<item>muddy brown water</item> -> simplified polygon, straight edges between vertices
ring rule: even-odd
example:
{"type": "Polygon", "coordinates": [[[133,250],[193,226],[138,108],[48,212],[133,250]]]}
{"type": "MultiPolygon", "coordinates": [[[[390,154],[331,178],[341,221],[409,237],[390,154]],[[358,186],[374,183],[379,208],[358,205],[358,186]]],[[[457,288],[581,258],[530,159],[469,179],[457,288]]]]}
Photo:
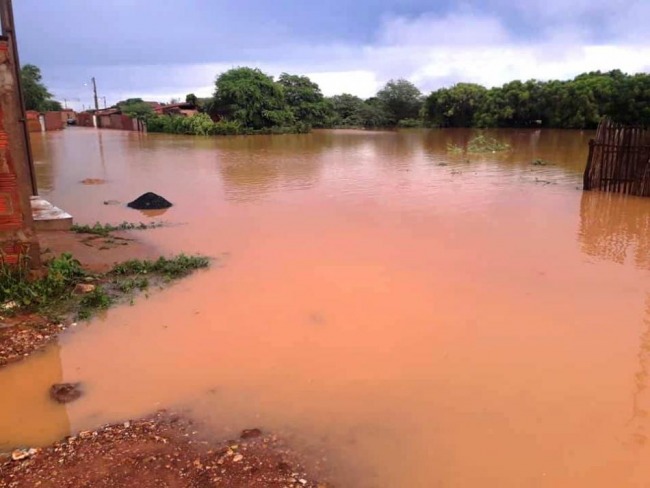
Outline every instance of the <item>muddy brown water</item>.
{"type": "Polygon", "coordinates": [[[326,458],[339,487],[644,487],[650,485],[648,367],[650,363],[650,200],[579,191],[590,133],[569,131],[495,131],[490,134],[513,145],[509,153],[461,156],[447,153],[447,144],[465,142],[473,133],[469,130],[384,132],[322,131],[298,136],[199,138],[74,128],[33,137],[41,193],[83,223],[163,220],[181,225],[136,234],[165,253],[199,252],[218,257],[219,265],[72,329],[43,353],[0,370],[0,447],[47,444],[71,432],[143,414],[162,407],[182,409],[211,426],[217,436],[230,436],[244,428],[261,427],[285,435],[312,458],[326,458]],[[173,208],[154,216],[103,201],[127,201],[151,190],[174,202],[173,208]],[[48,399],[51,383],[83,382],[84,397],[62,406],[48,399]],[[80,185],[85,178],[103,178],[105,185],[80,185]],[[530,165],[535,158],[552,162],[545,166],[530,165]]]}

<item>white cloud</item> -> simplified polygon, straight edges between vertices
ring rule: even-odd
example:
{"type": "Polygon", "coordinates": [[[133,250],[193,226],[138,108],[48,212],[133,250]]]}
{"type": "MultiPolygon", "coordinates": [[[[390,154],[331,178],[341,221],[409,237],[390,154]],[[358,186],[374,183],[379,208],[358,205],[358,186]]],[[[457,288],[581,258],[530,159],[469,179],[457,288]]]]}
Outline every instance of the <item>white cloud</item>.
{"type": "Polygon", "coordinates": [[[477,16],[471,13],[465,14],[451,14],[444,17],[438,17],[426,15],[412,19],[401,17],[386,18],[381,26],[378,37],[380,45],[400,46],[428,46],[451,45],[459,46],[474,45],[488,45],[506,42],[508,38],[508,33],[496,17],[477,16]]]}
{"type": "MultiPolygon", "coordinates": [[[[650,39],[641,19],[650,18],[650,0],[626,2],[626,8],[620,9],[619,0],[595,5],[592,0],[577,0],[568,4],[563,0],[533,0],[518,3],[502,0],[487,0],[488,5],[512,8],[521,15],[539,20],[541,34],[523,39],[508,32],[500,16],[463,9],[443,16],[397,17],[384,18],[375,35],[375,41],[364,46],[335,44],[279,46],[252,53],[249,58],[226,64],[218,63],[162,66],[104,67],[93,73],[87,70],[77,76],[81,80],[97,75],[101,94],[109,96],[109,103],[131,96],[163,100],[193,92],[200,96],[209,96],[213,90],[215,75],[238,65],[255,66],[275,76],[283,72],[306,74],[319,84],[326,95],[346,92],[365,97],[371,96],[390,78],[407,78],[426,91],[464,81],[494,86],[516,79],[567,79],[586,71],[619,69],[631,73],[650,70],[650,39]],[[609,34],[610,43],[595,43],[592,38],[595,27],[609,34]],[[257,59],[283,59],[276,62],[257,62],[257,59]],[[113,83],[103,83],[102,79],[111,79],[113,83]],[[595,21],[587,23],[585,17],[595,21]]],[[[60,99],[64,96],[53,83],[51,87],[60,99]]],[[[69,73],[62,74],[61,79],[69,78],[69,73]]]]}
{"type": "Polygon", "coordinates": [[[338,94],[347,93],[364,98],[371,97],[379,90],[380,86],[375,73],[371,71],[358,70],[358,71],[315,72],[306,74],[315,82],[318,83],[324,95],[329,96],[338,94]]]}

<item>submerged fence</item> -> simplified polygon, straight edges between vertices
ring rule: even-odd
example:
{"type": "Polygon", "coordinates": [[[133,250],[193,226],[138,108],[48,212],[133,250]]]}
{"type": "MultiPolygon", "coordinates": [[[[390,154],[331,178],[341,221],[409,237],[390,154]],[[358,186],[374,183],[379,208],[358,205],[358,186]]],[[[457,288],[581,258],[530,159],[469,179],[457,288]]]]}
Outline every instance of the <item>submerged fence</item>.
{"type": "Polygon", "coordinates": [[[584,175],[584,190],[601,190],[611,192],[650,197],[650,129],[640,127],[626,126],[614,123],[608,119],[604,119],[599,125],[595,139],[590,141],[589,154],[588,160],[584,175]]]}

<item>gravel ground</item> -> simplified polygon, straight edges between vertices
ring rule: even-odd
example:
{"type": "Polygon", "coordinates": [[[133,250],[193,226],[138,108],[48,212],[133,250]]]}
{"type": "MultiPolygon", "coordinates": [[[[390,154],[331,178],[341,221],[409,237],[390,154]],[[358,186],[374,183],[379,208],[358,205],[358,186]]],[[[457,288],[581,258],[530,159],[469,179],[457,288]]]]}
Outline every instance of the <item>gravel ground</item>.
{"type": "Polygon", "coordinates": [[[311,479],[294,453],[280,440],[255,428],[243,431],[240,439],[220,442],[210,441],[200,435],[192,421],[176,415],[161,412],[150,418],[105,426],[95,431],[81,432],[44,449],[17,449],[10,453],[0,454],[0,487],[12,488],[135,487],[141,488],[182,487],[230,487],[234,488],[291,487],[325,488],[330,486],[311,479]]]}

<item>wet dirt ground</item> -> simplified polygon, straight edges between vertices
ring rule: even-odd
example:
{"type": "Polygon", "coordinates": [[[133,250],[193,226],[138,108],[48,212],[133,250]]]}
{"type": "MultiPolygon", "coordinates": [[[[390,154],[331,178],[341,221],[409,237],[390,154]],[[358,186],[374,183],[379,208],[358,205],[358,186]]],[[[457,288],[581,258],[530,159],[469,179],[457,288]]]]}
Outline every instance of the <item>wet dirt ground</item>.
{"type": "Polygon", "coordinates": [[[575,131],[497,131],[491,133],[514,148],[505,154],[452,155],[446,146],[466,142],[472,131],[411,131],[381,133],[325,131],[303,136],[208,138],[137,134],[78,128],[44,135],[33,141],[41,192],[80,223],[165,220],[175,225],[143,232],[141,239],[163,253],[201,253],[220,258],[220,265],[72,329],[38,355],[0,370],[0,391],[9,393],[0,405],[0,447],[44,445],[76,432],[170,408],[201,422],[214,440],[233,438],[252,424],[277,434],[314,461],[325,457],[335,485],[360,487],[428,486],[643,487],[650,484],[647,378],[650,318],[650,201],[579,191],[590,133],[575,131]],[[64,406],[51,403],[46,394],[51,383],[80,381],[88,386],[83,398],[64,406]],[[125,208],[124,203],[152,190],[175,204],[154,216],[125,208]],[[83,185],[86,177],[106,180],[103,185],[83,185]],[[531,165],[536,158],[550,163],[543,166],[531,165]]]}
{"type": "MultiPolygon", "coordinates": [[[[45,272],[45,264],[52,258],[68,252],[77,259],[85,270],[95,273],[102,273],[107,271],[119,262],[131,259],[153,259],[158,257],[154,246],[144,244],[138,240],[135,232],[116,232],[107,237],[77,233],[70,231],[47,231],[39,233],[39,239],[43,269],[36,270],[36,274],[45,272]]],[[[44,347],[72,324],[73,320],[63,320],[53,321],[36,314],[15,314],[10,311],[0,311],[0,366],[25,358],[35,351],[44,347]]]]}
{"type": "Polygon", "coordinates": [[[297,456],[273,435],[264,434],[258,429],[247,429],[236,439],[214,443],[200,436],[200,426],[177,415],[163,412],[149,418],[105,426],[93,431],[83,431],[45,449],[17,450],[0,460],[0,485],[9,488],[83,488],[106,487],[177,488],[203,488],[216,487],[249,488],[288,487],[326,488],[326,485],[314,482],[305,472],[297,456]]]}

